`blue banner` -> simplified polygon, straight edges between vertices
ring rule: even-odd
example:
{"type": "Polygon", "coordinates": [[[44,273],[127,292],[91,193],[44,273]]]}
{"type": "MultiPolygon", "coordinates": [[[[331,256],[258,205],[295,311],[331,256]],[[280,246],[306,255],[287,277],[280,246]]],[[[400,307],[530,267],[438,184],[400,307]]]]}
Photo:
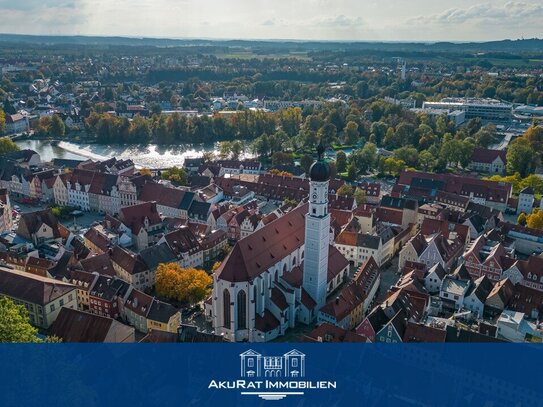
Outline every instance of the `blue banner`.
{"type": "Polygon", "coordinates": [[[288,405],[301,406],[391,406],[456,406],[460,407],[503,406],[543,406],[540,368],[543,364],[543,347],[538,345],[490,344],[413,344],[394,345],[360,344],[144,344],[122,345],[74,344],[0,344],[1,377],[0,386],[0,406],[85,406],[246,406],[288,405]]]}

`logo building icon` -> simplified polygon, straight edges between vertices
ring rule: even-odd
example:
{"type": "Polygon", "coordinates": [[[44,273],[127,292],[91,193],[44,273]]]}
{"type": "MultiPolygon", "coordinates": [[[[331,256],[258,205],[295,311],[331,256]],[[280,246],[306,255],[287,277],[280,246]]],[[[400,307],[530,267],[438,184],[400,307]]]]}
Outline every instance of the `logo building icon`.
{"type": "Polygon", "coordinates": [[[255,377],[278,378],[293,378],[304,377],[305,373],[305,354],[294,349],[286,353],[282,356],[264,356],[253,350],[249,350],[240,354],[241,372],[241,377],[253,378],[255,377]]]}

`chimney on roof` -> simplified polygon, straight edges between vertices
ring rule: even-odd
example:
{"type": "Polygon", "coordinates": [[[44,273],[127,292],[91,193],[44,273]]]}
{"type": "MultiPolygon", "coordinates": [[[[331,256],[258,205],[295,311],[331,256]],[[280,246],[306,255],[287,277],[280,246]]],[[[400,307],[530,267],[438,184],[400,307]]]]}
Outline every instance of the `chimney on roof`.
{"type": "Polygon", "coordinates": [[[336,305],[338,305],[340,300],[339,296],[337,297],[336,297],[335,301],[336,305]]]}

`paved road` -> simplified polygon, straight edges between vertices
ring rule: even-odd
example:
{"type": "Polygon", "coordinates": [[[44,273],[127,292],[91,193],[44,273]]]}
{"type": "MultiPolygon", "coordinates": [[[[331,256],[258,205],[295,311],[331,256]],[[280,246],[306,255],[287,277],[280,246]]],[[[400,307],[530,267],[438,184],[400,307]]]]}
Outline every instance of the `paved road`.
{"type": "Polygon", "coordinates": [[[379,290],[374,304],[377,304],[382,302],[386,299],[389,288],[395,285],[399,279],[398,268],[399,257],[397,254],[392,260],[390,266],[382,270],[381,271],[381,281],[379,290]]]}

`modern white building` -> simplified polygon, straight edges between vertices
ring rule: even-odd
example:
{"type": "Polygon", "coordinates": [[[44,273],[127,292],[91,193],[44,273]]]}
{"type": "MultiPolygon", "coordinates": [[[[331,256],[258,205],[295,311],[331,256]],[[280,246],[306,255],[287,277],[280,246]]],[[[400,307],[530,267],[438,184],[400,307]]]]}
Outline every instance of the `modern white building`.
{"type": "Polygon", "coordinates": [[[450,111],[455,111],[459,110],[465,112],[465,119],[468,120],[475,118],[479,118],[486,123],[491,122],[495,124],[508,123],[512,120],[512,113],[513,109],[511,104],[504,103],[494,99],[464,98],[445,98],[438,102],[423,102],[423,109],[442,109],[450,111]]]}

